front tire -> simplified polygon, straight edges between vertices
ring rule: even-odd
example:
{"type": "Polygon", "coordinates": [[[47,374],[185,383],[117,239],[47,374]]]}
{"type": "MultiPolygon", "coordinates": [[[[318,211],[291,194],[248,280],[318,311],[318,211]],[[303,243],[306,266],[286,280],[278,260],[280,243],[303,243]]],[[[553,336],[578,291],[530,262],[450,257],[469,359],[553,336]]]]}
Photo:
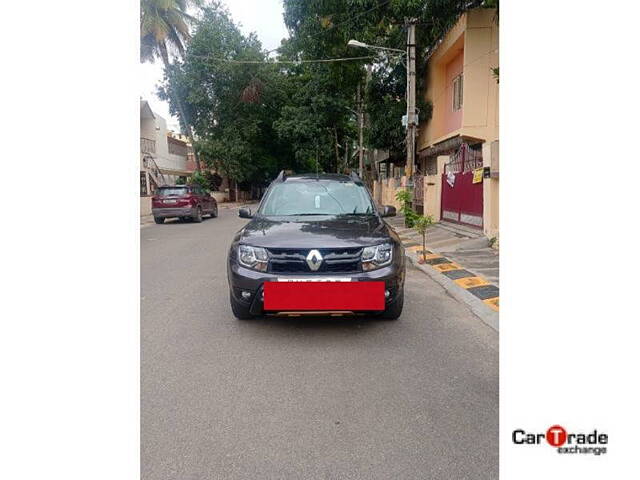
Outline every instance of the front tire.
{"type": "Polygon", "coordinates": [[[389,304],[380,317],[386,320],[397,320],[401,315],[403,309],[404,295],[404,290],[401,290],[396,298],[393,303],[389,304]]]}
{"type": "Polygon", "coordinates": [[[216,218],[218,215],[218,208],[219,207],[215,206],[211,214],[211,218],[216,218]]]}
{"type": "Polygon", "coordinates": [[[253,318],[253,316],[250,312],[250,307],[240,303],[230,294],[230,301],[231,307],[233,314],[237,319],[242,320],[248,320],[253,318]]]}
{"type": "Polygon", "coordinates": [[[154,220],[156,224],[163,224],[165,220],[165,218],[158,217],[154,217],[154,220]]]}

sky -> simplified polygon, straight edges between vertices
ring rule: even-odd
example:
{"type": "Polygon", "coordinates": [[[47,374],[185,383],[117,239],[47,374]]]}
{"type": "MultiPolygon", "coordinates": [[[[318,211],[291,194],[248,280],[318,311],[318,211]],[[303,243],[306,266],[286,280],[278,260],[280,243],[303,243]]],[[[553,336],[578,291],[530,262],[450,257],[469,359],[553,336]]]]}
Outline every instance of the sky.
{"type": "MultiPolygon", "coordinates": [[[[287,37],[287,33],[282,16],[283,5],[281,0],[225,0],[226,5],[234,21],[245,35],[255,31],[265,50],[276,49],[280,44],[281,39],[287,37]]],[[[177,119],[170,116],[168,104],[157,97],[155,93],[157,84],[162,80],[163,71],[162,62],[158,60],[154,64],[146,63],[140,65],[140,96],[144,99],[148,100],[153,111],[166,119],[169,129],[179,130],[177,119]]]]}

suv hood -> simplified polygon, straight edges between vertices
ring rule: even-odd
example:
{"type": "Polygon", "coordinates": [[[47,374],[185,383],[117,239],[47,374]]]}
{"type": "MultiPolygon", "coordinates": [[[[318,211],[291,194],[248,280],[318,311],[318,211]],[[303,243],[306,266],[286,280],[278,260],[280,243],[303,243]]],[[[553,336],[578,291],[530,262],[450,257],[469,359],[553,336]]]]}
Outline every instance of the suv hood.
{"type": "Polygon", "coordinates": [[[389,241],[394,237],[386,223],[376,216],[359,217],[355,216],[336,217],[332,216],[315,216],[311,217],[293,217],[285,219],[281,217],[276,219],[260,217],[252,219],[238,234],[237,240],[249,245],[268,248],[342,248],[357,247],[373,245],[389,241]]]}

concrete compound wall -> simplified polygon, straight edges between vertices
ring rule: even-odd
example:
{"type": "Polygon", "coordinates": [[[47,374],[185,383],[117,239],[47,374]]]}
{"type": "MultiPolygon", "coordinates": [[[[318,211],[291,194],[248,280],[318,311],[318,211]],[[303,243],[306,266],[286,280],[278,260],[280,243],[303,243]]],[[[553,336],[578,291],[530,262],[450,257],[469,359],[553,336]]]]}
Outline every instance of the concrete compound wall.
{"type": "Polygon", "coordinates": [[[216,192],[211,192],[211,194],[218,203],[221,203],[226,201],[227,199],[227,195],[225,192],[215,191],[216,192]]]}
{"type": "Polygon", "coordinates": [[[404,188],[404,177],[400,179],[391,178],[380,181],[374,181],[373,193],[374,199],[377,202],[381,205],[390,205],[399,209],[401,205],[395,198],[396,193],[404,188]]]}
{"type": "Polygon", "coordinates": [[[442,180],[442,174],[444,173],[445,165],[449,159],[448,155],[437,156],[437,173],[432,175],[428,175],[424,177],[424,210],[426,215],[432,215],[434,223],[440,221],[441,217],[441,202],[442,180]]]}
{"type": "Polygon", "coordinates": [[[140,215],[142,216],[151,215],[152,211],[151,203],[151,199],[150,195],[145,197],[140,197],[140,215]]]}
{"type": "Polygon", "coordinates": [[[483,166],[487,166],[491,167],[492,177],[483,179],[483,232],[488,238],[499,237],[499,167],[496,160],[498,154],[499,142],[495,141],[483,144],[483,166]]]}

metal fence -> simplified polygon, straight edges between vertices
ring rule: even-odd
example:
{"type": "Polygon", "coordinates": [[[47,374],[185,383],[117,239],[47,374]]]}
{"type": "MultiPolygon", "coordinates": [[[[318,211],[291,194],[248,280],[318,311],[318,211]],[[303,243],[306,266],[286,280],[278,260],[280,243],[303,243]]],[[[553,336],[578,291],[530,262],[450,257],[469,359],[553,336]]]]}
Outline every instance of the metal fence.
{"type": "Polygon", "coordinates": [[[472,171],[472,170],[483,167],[482,149],[471,148],[466,144],[463,143],[456,152],[451,156],[449,161],[445,166],[445,173],[456,173],[472,171]]]}

